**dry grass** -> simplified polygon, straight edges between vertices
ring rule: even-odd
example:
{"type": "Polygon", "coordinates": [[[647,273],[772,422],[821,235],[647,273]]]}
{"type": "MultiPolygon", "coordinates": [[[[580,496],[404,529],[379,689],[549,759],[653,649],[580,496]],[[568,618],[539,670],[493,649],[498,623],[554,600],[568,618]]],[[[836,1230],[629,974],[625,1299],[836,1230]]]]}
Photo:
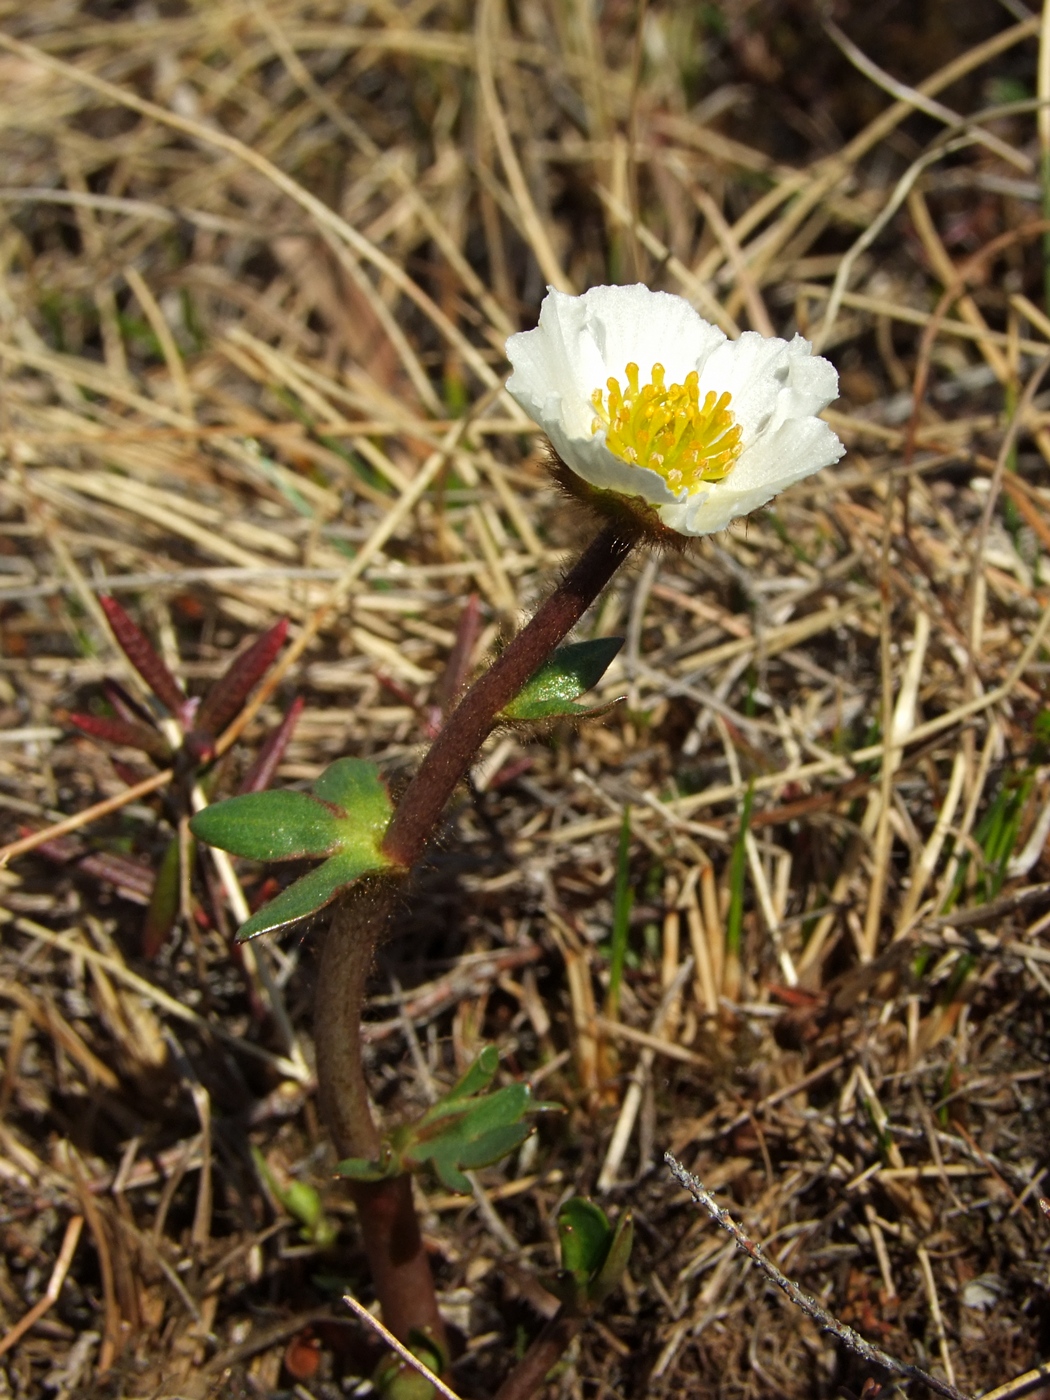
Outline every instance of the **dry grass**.
{"type": "MultiPolygon", "coordinates": [[[[110,757],[54,720],[121,664],[95,597],[111,589],[140,618],[190,685],[216,674],[232,647],[283,613],[293,619],[294,661],[243,736],[247,744],[296,692],[307,705],[278,781],[300,783],[346,752],[406,773],[424,741],[419,711],[444,664],[466,594],[481,596],[487,649],[531,609],[583,536],[545,481],[537,437],[501,389],[506,333],[533,320],[543,287],[637,279],[681,293],[727,328],[810,334],[841,368],[843,397],[828,416],[852,449],[845,460],[726,535],[621,577],[586,626],[628,638],[600,693],[629,699],[611,718],[537,742],[495,737],[375,979],[374,1084],[384,1114],[413,1108],[489,1039],[570,1112],[465,1201],[421,1184],[435,1268],[462,1349],[452,1374],[461,1395],[488,1395],[549,1300],[534,1278],[551,1264],[553,1209],[571,1187],[638,1212],[632,1278],[549,1384],[552,1396],[798,1396],[860,1389],[865,1376],[784,1303],[656,1165],[668,1146],[723,1196],[790,1275],[875,1342],[978,1393],[1036,1365],[1048,1353],[1047,1226],[1039,1217],[1050,1055],[1046,756],[1032,735],[1046,692],[1050,516],[1050,399],[1032,378],[1049,353],[1040,175],[1050,131],[1038,116],[1040,26],[1016,5],[928,3],[839,16],[880,76],[806,5],[635,6],[483,1],[124,3],[0,4],[0,451],[0,809],[8,841],[126,789],[110,757]],[[601,1015],[619,826],[631,808],[632,959],[616,1020],[601,1015]],[[987,864],[997,812],[1008,858],[1001,885],[987,864]]],[[[13,1329],[54,1280],[53,1305],[0,1355],[0,1395],[333,1396],[352,1393],[376,1354],[336,1297],[368,1286],[311,1095],[309,934],[258,950],[263,980],[229,954],[227,912],[205,895],[157,962],[139,956],[140,913],[167,830],[163,803],[144,796],[80,833],[95,861],[59,867],[32,853],[3,870],[0,1324],[13,1329]],[[249,1142],[281,1173],[314,1182],[344,1226],[337,1253],[317,1258],[260,1189],[249,1142]]]]}

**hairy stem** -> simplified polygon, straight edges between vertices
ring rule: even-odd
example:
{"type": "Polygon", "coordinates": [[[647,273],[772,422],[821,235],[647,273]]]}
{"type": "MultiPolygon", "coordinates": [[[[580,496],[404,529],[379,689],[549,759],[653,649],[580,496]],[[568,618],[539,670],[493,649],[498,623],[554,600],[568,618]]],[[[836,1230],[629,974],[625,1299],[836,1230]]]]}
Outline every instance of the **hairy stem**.
{"type": "MultiPolygon", "coordinates": [[[[339,902],[325,937],[320,963],[315,1010],[315,1036],[320,1104],[339,1157],[378,1158],[382,1139],[372,1118],[361,1052],[361,1013],[375,949],[387,931],[398,889],[393,880],[355,888],[339,902]]],[[[352,1183],[351,1191],[357,1206],[362,1239],[386,1325],[400,1339],[407,1342],[411,1329],[425,1330],[444,1348],[445,1334],[412,1197],[411,1178],[406,1175],[374,1183],[352,1183]]]]}
{"type": "Polygon", "coordinates": [[[500,711],[515,697],[573,627],[627,557],[639,537],[624,526],[607,526],[596,538],[519,635],[506,648],[491,668],[472,686],[443,727],[399,803],[383,843],[384,854],[400,865],[408,869],[420,856],[454,790],[464,776],[500,711]]]}
{"type": "Polygon", "coordinates": [[[497,1392],[494,1400],[526,1400],[539,1389],[548,1373],[557,1362],[580,1330],[585,1320],[582,1315],[570,1311],[563,1305],[559,1311],[544,1327],[497,1392]]]}
{"type": "MultiPolygon", "coordinates": [[[[384,840],[384,853],[403,870],[409,870],[422,853],[455,787],[462,780],[497,716],[553,652],[624,561],[640,536],[624,526],[613,526],[599,534],[525,628],[469,691],[450,717],[402,797],[384,840]]],[[[361,1014],[375,948],[387,936],[399,884],[390,879],[356,886],[336,904],[321,956],[314,1017],[320,1105],[339,1155],[377,1159],[382,1145],[371,1112],[361,1053],[361,1014]]],[[[444,1346],[444,1331],[412,1198],[410,1177],[402,1176],[384,1182],[353,1184],[362,1236],[386,1325],[402,1341],[412,1329],[425,1329],[444,1346]]],[[[579,1327],[576,1319],[554,1319],[521,1364],[538,1368],[552,1346],[551,1360],[536,1373],[541,1379],[579,1327]]]]}

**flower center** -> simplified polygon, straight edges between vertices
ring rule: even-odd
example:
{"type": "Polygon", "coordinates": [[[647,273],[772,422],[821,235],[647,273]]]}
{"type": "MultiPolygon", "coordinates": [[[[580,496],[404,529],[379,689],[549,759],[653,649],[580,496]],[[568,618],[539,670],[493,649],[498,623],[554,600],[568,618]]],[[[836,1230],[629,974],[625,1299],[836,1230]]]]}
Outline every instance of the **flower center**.
{"type": "Polygon", "coordinates": [[[651,369],[651,382],[639,388],[639,366],[633,362],[625,365],[626,391],[613,376],[607,380],[607,394],[597,388],[590,397],[596,413],[591,432],[606,431],[606,446],[623,460],[659,472],[672,491],[693,490],[702,482],[718,482],[725,478],[740,453],[742,432],[730,410],[731,394],[708,392],[702,404],[699,400],[697,371],[689,372],[683,384],[664,385],[665,367],[657,362],[651,369]]]}

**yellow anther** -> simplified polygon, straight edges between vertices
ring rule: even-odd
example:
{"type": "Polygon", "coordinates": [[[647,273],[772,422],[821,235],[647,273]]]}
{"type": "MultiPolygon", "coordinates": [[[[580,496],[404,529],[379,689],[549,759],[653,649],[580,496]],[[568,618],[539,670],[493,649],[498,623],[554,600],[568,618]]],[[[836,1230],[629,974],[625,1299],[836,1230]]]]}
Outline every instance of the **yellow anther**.
{"type": "Polygon", "coordinates": [[[689,372],[683,384],[665,385],[665,367],[657,362],[652,366],[649,383],[639,388],[639,366],[632,362],[625,365],[626,391],[615,377],[608,378],[605,393],[595,388],[590,401],[597,415],[592,422],[592,433],[605,429],[607,448],[626,461],[659,472],[673,491],[693,490],[702,482],[717,482],[725,478],[740,453],[742,432],[730,410],[731,394],[708,392],[700,404],[697,371],[689,372]]]}

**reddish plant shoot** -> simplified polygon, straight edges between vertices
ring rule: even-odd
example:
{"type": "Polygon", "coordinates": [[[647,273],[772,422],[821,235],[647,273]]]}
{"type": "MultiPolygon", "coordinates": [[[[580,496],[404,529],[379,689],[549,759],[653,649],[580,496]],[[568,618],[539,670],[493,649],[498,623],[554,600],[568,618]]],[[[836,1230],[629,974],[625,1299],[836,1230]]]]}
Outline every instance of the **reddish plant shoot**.
{"type": "Polygon", "coordinates": [[[185,718],[188,701],[182,688],[150,641],[115,598],[101,594],[99,600],[118,643],[138,673],[169,712],[181,721],[185,718]]]}

